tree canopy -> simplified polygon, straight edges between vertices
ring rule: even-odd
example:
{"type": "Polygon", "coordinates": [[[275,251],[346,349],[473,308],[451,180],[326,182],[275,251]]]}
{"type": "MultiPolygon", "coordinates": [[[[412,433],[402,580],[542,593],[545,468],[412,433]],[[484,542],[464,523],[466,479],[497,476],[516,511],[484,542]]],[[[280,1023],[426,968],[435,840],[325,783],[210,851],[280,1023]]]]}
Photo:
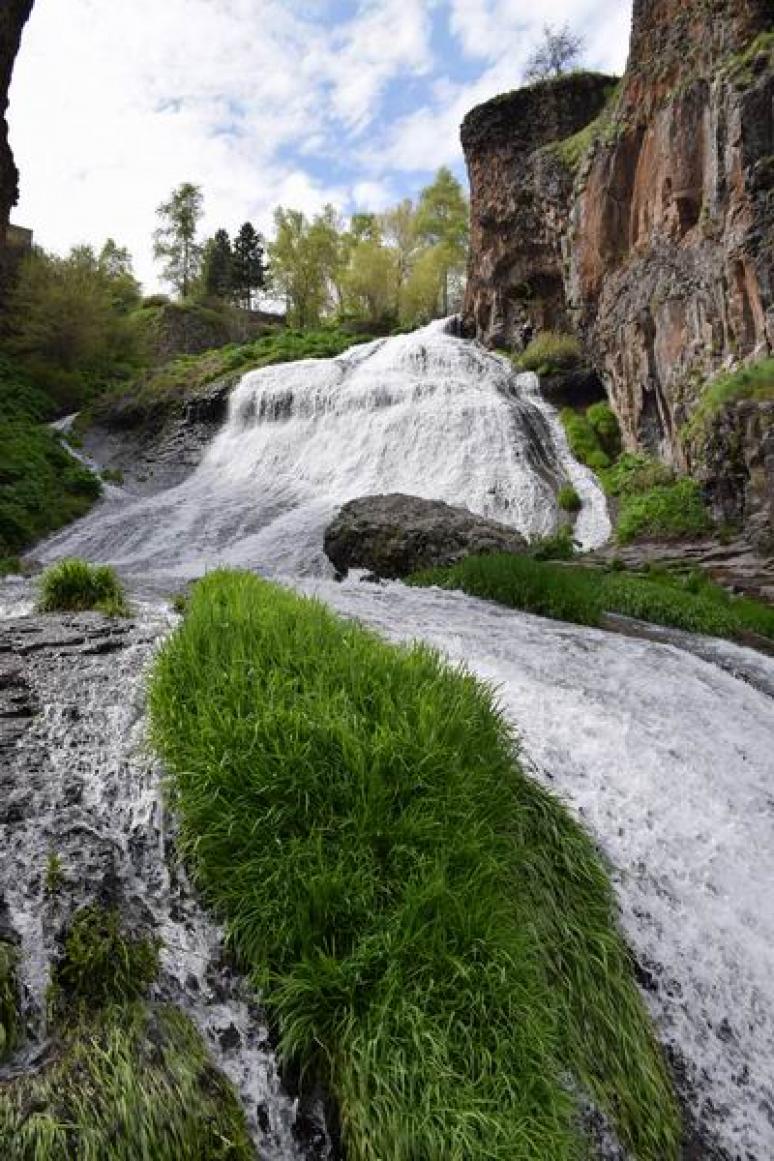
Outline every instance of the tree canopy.
{"type": "Polygon", "coordinates": [[[169,199],[158,206],[157,213],[160,223],[154,234],[154,257],[164,263],[163,276],[183,299],[188,296],[200,271],[202,259],[202,247],[197,241],[198,225],[203,213],[203,195],[200,187],[185,181],[172,192],[169,199]]]}
{"type": "Polygon", "coordinates": [[[525,74],[527,80],[533,82],[558,77],[577,66],[584,46],[583,37],[573,33],[567,24],[557,29],[546,23],[543,30],[543,36],[540,43],[528,59],[525,74]]]}

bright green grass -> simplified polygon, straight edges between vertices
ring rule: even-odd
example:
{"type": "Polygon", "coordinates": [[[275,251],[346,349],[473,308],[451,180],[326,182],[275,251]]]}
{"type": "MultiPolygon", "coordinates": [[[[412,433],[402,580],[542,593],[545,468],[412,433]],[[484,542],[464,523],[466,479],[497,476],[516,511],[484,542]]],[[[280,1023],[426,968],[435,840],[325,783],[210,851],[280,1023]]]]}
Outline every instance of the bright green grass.
{"type": "Polygon", "coordinates": [[[603,610],[597,575],[587,570],[548,563],[526,556],[507,554],[493,554],[489,556],[471,556],[450,567],[422,571],[410,578],[409,584],[455,589],[545,617],[591,625],[599,625],[603,610]]]}
{"type": "Polygon", "coordinates": [[[45,570],[39,582],[38,610],[42,612],[95,610],[114,616],[128,616],[128,606],[123,587],[112,567],[91,565],[77,557],[59,561],[45,570]]]}
{"type": "Polygon", "coordinates": [[[0,1156],[6,1161],[199,1161],[254,1161],[255,1155],[236,1096],[227,1081],[211,1066],[200,1037],[185,1015],[171,1007],[134,1004],[108,1008],[91,1019],[64,1027],[51,1063],[42,1070],[0,1085],[0,1156]]]}
{"type": "Polygon", "coordinates": [[[407,583],[423,586],[431,585],[464,591],[470,595],[493,600],[505,605],[552,618],[584,624],[600,624],[603,613],[617,613],[656,624],[714,636],[742,638],[747,631],[774,638],[774,607],[747,598],[733,598],[723,589],[698,572],[652,571],[641,574],[587,567],[551,565],[519,556],[502,554],[483,557],[470,557],[449,568],[432,570],[412,576],[407,583]]]}
{"type": "Polygon", "coordinates": [[[581,498],[574,487],[570,484],[565,484],[559,490],[557,494],[557,503],[560,509],[566,512],[574,514],[580,511],[582,507],[582,502],[581,498]]]}
{"type": "Polygon", "coordinates": [[[354,335],[332,328],[309,332],[281,330],[248,343],[226,345],[200,355],[181,356],[159,368],[146,371],[128,385],[124,385],[96,401],[90,412],[79,420],[79,426],[86,426],[92,421],[123,427],[134,427],[162,422],[181,408],[186,400],[194,398],[209,384],[230,375],[237,377],[249,371],[276,364],[309,358],[328,358],[337,356],[353,345],[369,341],[369,336],[354,335]]]}
{"type": "Polygon", "coordinates": [[[614,898],[597,851],[559,803],[523,775],[514,757],[514,740],[488,689],[426,648],[395,648],[323,608],[248,574],[217,572],[195,586],[186,618],[159,655],[149,692],[153,740],[169,769],[184,851],[206,896],[223,916],[237,957],[254,978],[279,1026],[281,1055],[324,1083],[336,1098],[349,1161],[561,1161],[586,1155],[572,1093],[585,1089],[610,1114],[626,1144],[640,1161],[675,1159],[681,1130],[671,1089],[616,926],[614,898]]]}
{"type": "Polygon", "coordinates": [[[560,416],[573,457],[593,470],[600,473],[611,465],[610,457],[603,447],[596,429],[585,414],[570,408],[565,408],[560,411],[560,416]]]}

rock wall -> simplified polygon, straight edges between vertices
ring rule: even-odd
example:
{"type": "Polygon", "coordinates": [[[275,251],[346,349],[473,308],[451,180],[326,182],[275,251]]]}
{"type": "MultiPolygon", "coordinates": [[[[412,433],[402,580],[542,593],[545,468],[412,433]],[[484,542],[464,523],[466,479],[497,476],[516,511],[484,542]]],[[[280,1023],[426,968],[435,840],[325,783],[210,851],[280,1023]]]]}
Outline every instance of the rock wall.
{"type": "Polygon", "coordinates": [[[3,0],[0,4],[0,251],[4,246],[10,211],[18,198],[18,174],[8,140],[8,129],[5,115],[8,105],[8,94],[15,60],[19,47],[24,26],[32,10],[33,0],[3,0]]]}
{"type": "MultiPolygon", "coordinates": [[[[762,356],[774,350],[774,1],[762,0],[635,0],[629,65],[617,94],[597,118],[605,87],[602,79],[569,77],[495,100],[473,111],[463,124],[462,137],[471,178],[472,238],[470,275],[464,313],[467,327],[485,342],[520,345],[525,325],[571,327],[582,337],[589,359],[602,376],[620,420],[628,449],[646,449],[689,471],[708,457],[685,445],[680,433],[707,378],[732,361],[762,356]],[[573,127],[585,123],[587,128],[568,140],[573,127]]],[[[769,504],[769,520],[774,526],[774,495],[756,496],[752,505],[769,504]]]]}

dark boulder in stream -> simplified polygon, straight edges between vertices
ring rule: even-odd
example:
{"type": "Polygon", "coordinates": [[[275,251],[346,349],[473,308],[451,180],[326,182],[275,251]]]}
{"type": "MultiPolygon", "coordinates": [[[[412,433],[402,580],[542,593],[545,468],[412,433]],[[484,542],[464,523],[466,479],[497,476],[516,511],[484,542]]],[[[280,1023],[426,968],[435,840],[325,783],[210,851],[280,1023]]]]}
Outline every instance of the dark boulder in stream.
{"type": "Polygon", "coordinates": [[[465,508],[451,506],[443,502],[396,493],[363,497],[346,503],[325,531],[324,540],[325,553],[339,573],[344,574],[351,568],[367,569],[381,577],[392,578],[404,577],[420,569],[452,565],[468,555],[503,552],[520,553],[526,550],[526,540],[516,529],[471,512],[465,508]]]}

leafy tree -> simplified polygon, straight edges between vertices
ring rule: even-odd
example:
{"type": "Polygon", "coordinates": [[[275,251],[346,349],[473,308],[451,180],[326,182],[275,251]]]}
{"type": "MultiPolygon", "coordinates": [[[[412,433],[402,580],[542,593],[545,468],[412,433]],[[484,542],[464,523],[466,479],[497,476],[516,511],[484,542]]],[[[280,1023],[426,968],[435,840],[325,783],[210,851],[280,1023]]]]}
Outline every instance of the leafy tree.
{"type": "Polygon", "coordinates": [[[401,288],[409,275],[414,260],[417,254],[418,244],[416,211],[411,199],[405,198],[398,205],[380,215],[381,233],[385,243],[394,252],[396,261],[396,292],[399,297],[401,288]]]}
{"type": "Polygon", "coordinates": [[[443,280],[445,259],[439,247],[424,248],[414,262],[411,270],[401,288],[399,299],[399,316],[402,323],[410,325],[424,324],[433,320],[438,314],[439,290],[443,280]]]}
{"type": "Polygon", "coordinates": [[[389,320],[396,315],[397,259],[395,251],[381,244],[379,240],[367,237],[354,246],[345,276],[346,298],[348,308],[371,323],[378,324],[389,320]]]}
{"type": "Polygon", "coordinates": [[[327,299],[326,274],[317,249],[310,238],[311,228],[309,221],[301,211],[279,207],[275,212],[276,237],[269,250],[269,255],[274,286],[285,296],[288,321],[302,329],[318,323],[327,299]]]}
{"type": "Polygon", "coordinates": [[[203,250],[202,273],[202,289],[206,296],[225,300],[230,299],[235,290],[236,270],[235,255],[228,232],[224,229],[220,229],[206,242],[203,250]]]}
{"type": "Polygon", "coordinates": [[[234,242],[233,255],[233,287],[238,303],[246,309],[251,309],[254,295],[265,287],[267,278],[263,237],[258,233],[250,222],[244,222],[234,242]]]}
{"type": "Polygon", "coordinates": [[[468,206],[461,185],[448,168],[443,167],[437,171],[435,181],[421,192],[416,218],[417,235],[426,245],[436,249],[442,311],[444,316],[449,314],[450,275],[465,266],[469,233],[468,206]]]}
{"type": "Polygon", "coordinates": [[[381,227],[377,215],[372,213],[360,212],[352,215],[350,222],[350,233],[355,243],[366,241],[381,242],[381,227]]]}
{"type": "Polygon", "coordinates": [[[162,275],[176,290],[182,298],[188,297],[200,269],[203,249],[196,241],[197,228],[203,212],[203,195],[200,187],[191,183],[182,183],[171,195],[169,199],[158,207],[157,214],[162,223],[154,233],[154,258],[165,263],[162,275]]]}
{"type": "Polygon", "coordinates": [[[547,23],[544,27],[542,40],[527,61],[525,75],[527,80],[533,82],[558,77],[577,65],[584,45],[583,38],[573,33],[567,24],[557,30],[547,23]]]}

